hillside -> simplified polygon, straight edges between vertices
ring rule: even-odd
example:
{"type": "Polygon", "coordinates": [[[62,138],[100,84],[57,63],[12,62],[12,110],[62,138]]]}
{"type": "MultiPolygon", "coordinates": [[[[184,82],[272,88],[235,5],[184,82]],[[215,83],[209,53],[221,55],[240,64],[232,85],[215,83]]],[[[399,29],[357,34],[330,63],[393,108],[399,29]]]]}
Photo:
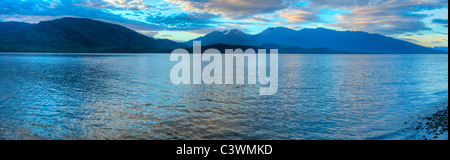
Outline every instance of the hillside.
{"type": "Polygon", "coordinates": [[[61,52],[84,53],[169,53],[173,50],[179,48],[185,48],[192,45],[192,41],[202,41],[203,46],[215,47],[219,50],[241,48],[254,48],[279,49],[279,53],[328,53],[333,54],[346,53],[372,53],[395,54],[426,54],[449,53],[440,48],[432,49],[401,40],[377,34],[373,34],[364,32],[348,31],[337,31],[323,28],[295,30],[283,27],[269,28],[258,34],[254,35],[247,34],[241,31],[236,29],[224,31],[215,31],[202,37],[181,44],[170,40],[158,39],[151,38],[132,30],[122,26],[84,18],[63,18],[58,20],[44,21],[37,24],[32,24],[17,22],[0,22],[0,52],[61,52]]]}
{"type": "MultiPolygon", "coordinates": [[[[216,44],[212,44],[214,45],[210,45],[202,46],[201,50],[202,53],[208,49],[215,49],[219,50],[222,54],[224,54],[226,49],[243,49],[241,50],[245,51],[248,49],[254,49],[257,53],[259,48],[260,49],[266,49],[266,53],[270,53],[270,49],[278,49],[278,53],[281,54],[357,54],[362,52],[360,52],[338,51],[330,49],[324,48],[311,48],[289,47],[284,47],[276,45],[271,44],[267,44],[260,46],[252,46],[238,45],[216,44]]],[[[184,48],[190,52],[188,53],[193,53],[193,47],[187,47],[189,48],[184,48]]]]}
{"type": "Polygon", "coordinates": [[[159,40],[151,38],[119,25],[112,24],[94,20],[81,18],[64,18],[50,21],[44,21],[28,27],[16,27],[19,25],[12,25],[0,24],[6,28],[4,32],[0,34],[0,52],[63,52],[86,53],[147,53],[158,52],[162,50],[185,47],[184,45],[168,40],[159,40]]]}
{"type": "MultiPolygon", "coordinates": [[[[235,30],[233,32],[238,34],[224,34],[230,31],[220,32],[213,32],[195,40],[201,40],[203,44],[207,45],[217,43],[233,45],[238,45],[261,46],[265,44],[273,44],[279,46],[278,49],[289,47],[295,47],[307,49],[315,49],[320,48],[338,51],[370,53],[399,54],[447,53],[401,40],[377,34],[372,34],[364,32],[354,31],[338,31],[321,28],[313,29],[292,30],[292,29],[281,27],[274,28],[270,28],[256,35],[248,35],[235,30]]],[[[192,41],[188,41],[187,45],[192,45],[192,41]]]]}

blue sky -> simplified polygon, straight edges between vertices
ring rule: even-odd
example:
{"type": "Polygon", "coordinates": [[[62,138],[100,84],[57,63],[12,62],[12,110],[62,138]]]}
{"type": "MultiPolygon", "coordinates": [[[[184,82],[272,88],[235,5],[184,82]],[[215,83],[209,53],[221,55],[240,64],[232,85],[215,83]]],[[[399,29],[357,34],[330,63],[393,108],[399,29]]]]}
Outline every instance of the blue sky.
{"type": "Polygon", "coordinates": [[[448,46],[448,0],[0,0],[0,21],[17,21],[33,23],[65,17],[81,17],[95,19],[123,25],[149,36],[180,41],[186,41],[216,30],[240,29],[249,34],[256,34],[269,27],[285,26],[293,29],[312,28],[321,27],[338,30],[351,30],[382,34],[429,47],[440,46],[448,46]]]}

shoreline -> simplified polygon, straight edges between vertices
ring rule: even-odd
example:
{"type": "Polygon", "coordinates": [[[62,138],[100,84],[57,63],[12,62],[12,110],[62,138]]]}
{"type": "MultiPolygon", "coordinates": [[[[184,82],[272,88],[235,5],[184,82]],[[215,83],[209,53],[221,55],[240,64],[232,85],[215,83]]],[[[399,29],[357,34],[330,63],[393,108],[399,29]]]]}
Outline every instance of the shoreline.
{"type": "Polygon", "coordinates": [[[448,140],[448,100],[446,101],[441,103],[437,105],[436,104],[437,109],[438,110],[429,115],[424,117],[419,117],[418,123],[412,128],[418,132],[417,137],[420,140],[448,140]]]}

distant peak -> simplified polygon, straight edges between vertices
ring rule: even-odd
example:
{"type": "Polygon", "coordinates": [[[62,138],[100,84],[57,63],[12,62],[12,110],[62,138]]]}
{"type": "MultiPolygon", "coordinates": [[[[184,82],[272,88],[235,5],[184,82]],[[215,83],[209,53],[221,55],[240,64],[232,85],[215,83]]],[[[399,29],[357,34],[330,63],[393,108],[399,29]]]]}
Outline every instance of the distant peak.
{"type": "Polygon", "coordinates": [[[244,33],[240,30],[236,29],[234,29],[230,30],[224,31],[224,34],[237,34],[241,35],[242,34],[246,34],[244,33]]]}
{"type": "Polygon", "coordinates": [[[289,28],[283,27],[272,27],[268,28],[261,33],[266,33],[267,35],[267,33],[282,32],[291,32],[296,30],[294,30],[289,28]]]}
{"type": "Polygon", "coordinates": [[[283,30],[284,29],[289,30],[289,28],[280,26],[276,27],[270,27],[267,29],[272,30],[283,30]]]}
{"type": "Polygon", "coordinates": [[[319,27],[315,29],[320,30],[331,30],[323,27],[319,27]]]}
{"type": "Polygon", "coordinates": [[[207,34],[203,37],[212,36],[219,36],[225,34],[222,32],[218,31],[214,31],[212,32],[207,34]]]}
{"type": "Polygon", "coordinates": [[[271,27],[272,29],[281,30],[294,30],[287,27],[280,26],[278,27],[271,27]]]}
{"type": "Polygon", "coordinates": [[[309,30],[324,31],[335,31],[337,30],[328,29],[323,27],[320,27],[316,28],[305,28],[301,30],[309,30]]]}

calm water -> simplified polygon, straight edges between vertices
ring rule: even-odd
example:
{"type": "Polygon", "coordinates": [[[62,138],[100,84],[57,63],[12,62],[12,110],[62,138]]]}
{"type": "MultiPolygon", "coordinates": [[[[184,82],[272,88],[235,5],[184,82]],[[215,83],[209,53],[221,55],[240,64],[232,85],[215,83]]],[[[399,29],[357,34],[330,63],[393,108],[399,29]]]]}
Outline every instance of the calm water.
{"type": "Polygon", "coordinates": [[[186,85],[176,86],[171,83],[169,74],[174,62],[169,62],[169,55],[157,54],[133,55],[103,54],[90,55],[84,54],[16,54],[0,53],[0,139],[415,139],[411,131],[411,124],[417,120],[417,116],[429,112],[435,108],[434,104],[448,100],[448,55],[279,55],[279,92],[273,96],[259,96],[259,86],[241,85],[186,85]]]}

